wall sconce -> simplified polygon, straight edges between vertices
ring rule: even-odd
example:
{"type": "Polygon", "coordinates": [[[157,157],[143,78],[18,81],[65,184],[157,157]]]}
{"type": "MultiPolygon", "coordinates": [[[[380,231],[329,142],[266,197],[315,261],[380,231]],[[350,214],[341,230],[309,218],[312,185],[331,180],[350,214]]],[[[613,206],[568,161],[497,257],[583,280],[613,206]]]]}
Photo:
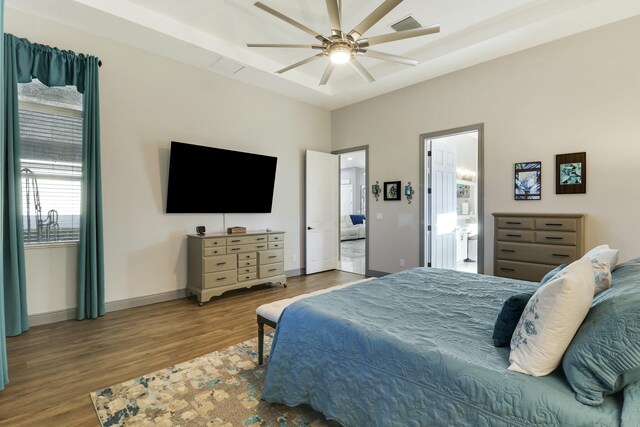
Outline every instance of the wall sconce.
{"type": "Polygon", "coordinates": [[[415,193],[412,187],[411,182],[408,182],[408,183],[405,187],[404,191],[406,198],[407,196],[408,204],[411,204],[411,201],[415,193]]]}
{"type": "Polygon", "coordinates": [[[376,201],[378,201],[381,192],[381,188],[379,185],[379,181],[376,181],[376,184],[373,184],[371,189],[372,193],[375,197],[376,201]]]}

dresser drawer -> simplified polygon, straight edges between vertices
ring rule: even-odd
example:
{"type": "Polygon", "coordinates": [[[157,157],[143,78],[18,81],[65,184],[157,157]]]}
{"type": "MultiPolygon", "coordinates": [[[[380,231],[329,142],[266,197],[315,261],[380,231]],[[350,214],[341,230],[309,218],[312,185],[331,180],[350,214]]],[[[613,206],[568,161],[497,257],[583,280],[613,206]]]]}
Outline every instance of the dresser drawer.
{"type": "Polygon", "coordinates": [[[534,242],[535,238],[534,231],[530,230],[512,230],[498,229],[497,232],[497,239],[500,241],[528,242],[534,242]]]}
{"type": "Polygon", "coordinates": [[[204,248],[203,250],[203,254],[205,257],[210,256],[218,255],[222,255],[226,254],[226,248],[227,247],[224,246],[220,247],[212,247],[204,248]]]}
{"type": "Polygon", "coordinates": [[[227,253],[234,253],[253,252],[263,250],[267,250],[268,246],[267,242],[260,243],[249,244],[237,245],[233,245],[227,246],[227,253]]]}
{"type": "Polygon", "coordinates": [[[534,222],[533,218],[508,217],[500,217],[496,219],[497,223],[497,228],[520,229],[534,229],[534,222]]]}
{"type": "Polygon", "coordinates": [[[275,249],[273,250],[264,251],[258,253],[259,264],[261,265],[282,262],[284,258],[284,254],[282,249],[275,249]]]}
{"type": "Polygon", "coordinates": [[[572,218],[535,218],[535,228],[538,230],[546,230],[569,231],[577,231],[577,223],[576,219],[572,218]]]}
{"type": "Polygon", "coordinates": [[[268,236],[268,240],[269,242],[284,241],[284,234],[272,234],[268,236]]]}
{"type": "Polygon", "coordinates": [[[552,244],[559,245],[571,245],[575,246],[577,243],[577,236],[575,232],[567,232],[545,231],[536,231],[535,236],[535,241],[538,243],[552,244]]]}
{"type": "Polygon", "coordinates": [[[274,249],[283,248],[284,246],[284,242],[280,242],[268,242],[268,249],[274,249]]]}
{"type": "Polygon", "coordinates": [[[245,267],[256,266],[257,262],[258,261],[254,258],[252,259],[250,259],[238,260],[238,267],[245,267]]]}
{"type": "Polygon", "coordinates": [[[495,255],[497,260],[504,260],[523,261],[542,264],[557,265],[574,261],[577,259],[577,250],[575,246],[567,246],[540,244],[536,244],[501,242],[497,242],[497,252],[495,255]]]}
{"type": "Polygon", "coordinates": [[[238,270],[238,274],[255,273],[256,273],[256,266],[254,265],[252,266],[247,266],[239,267],[238,270]]]}
{"type": "Polygon", "coordinates": [[[203,247],[205,248],[221,246],[225,246],[226,242],[226,239],[222,238],[206,238],[204,239],[203,240],[203,247]]]}
{"type": "Polygon", "coordinates": [[[257,256],[256,252],[250,252],[246,253],[242,253],[238,254],[238,260],[242,260],[255,259],[257,256]]]}
{"type": "Polygon", "coordinates": [[[203,271],[205,274],[208,273],[227,270],[234,269],[236,268],[236,255],[223,255],[221,256],[207,257],[203,258],[203,271]]]}
{"type": "Polygon", "coordinates": [[[545,274],[555,268],[555,265],[536,264],[530,263],[511,261],[498,260],[496,263],[496,269],[495,274],[496,276],[512,278],[523,280],[536,281],[536,282],[540,281],[545,274]]]}
{"type": "Polygon", "coordinates": [[[224,271],[207,274],[205,274],[204,279],[204,287],[205,289],[218,287],[233,284],[237,282],[237,278],[235,270],[229,271],[224,271]]]}
{"type": "Polygon", "coordinates": [[[227,245],[243,245],[253,243],[267,242],[267,235],[251,235],[247,236],[228,237],[226,240],[227,245]]]}
{"type": "Polygon", "coordinates": [[[257,277],[257,275],[254,271],[253,273],[249,273],[239,274],[238,277],[238,282],[242,282],[251,280],[255,280],[257,277]]]}
{"type": "Polygon", "coordinates": [[[280,275],[284,274],[284,262],[279,263],[263,265],[259,266],[259,276],[261,279],[264,278],[280,275]]]}

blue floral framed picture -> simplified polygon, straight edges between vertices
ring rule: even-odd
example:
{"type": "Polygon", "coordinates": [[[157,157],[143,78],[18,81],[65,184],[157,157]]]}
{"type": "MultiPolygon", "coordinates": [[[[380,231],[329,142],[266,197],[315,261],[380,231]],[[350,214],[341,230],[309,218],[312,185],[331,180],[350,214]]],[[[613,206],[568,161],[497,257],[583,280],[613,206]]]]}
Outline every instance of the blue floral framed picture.
{"type": "Polygon", "coordinates": [[[541,161],[533,162],[516,163],[515,166],[514,192],[515,200],[541,200],[541,161]]]}
{"type": "Polygon", "coordinates": [[[581,194],[586,193],[586,152],[575,153],[556,155],[556,194],[581,194]]]}

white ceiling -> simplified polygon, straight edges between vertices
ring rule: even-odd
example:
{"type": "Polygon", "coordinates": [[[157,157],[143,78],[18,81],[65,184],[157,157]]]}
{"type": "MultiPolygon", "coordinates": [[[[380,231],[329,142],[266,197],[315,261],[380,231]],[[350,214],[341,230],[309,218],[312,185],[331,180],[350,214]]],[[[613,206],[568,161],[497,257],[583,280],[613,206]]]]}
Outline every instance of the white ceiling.
{"type": "MultiPolygon", "coordinates": [[[[377,80],[369,84],[347,65],[337,68],[326,86],[317,85],[328,60],[324,58],[279,75],[275,71],[318,53],[314,50],[269,48],[246,48],[245,43],[316,44],[316,40],[304,32],[255,7],[252,0],[6,0],[6,6],[33,14],[143,49],[331,110],[466,67],[586,30],[640,14],[640,0],[406,0],[366,32],[365,37],[393,32],[390,25],[411,14],[423,27],[440,23],[441,33],[373,46],[373,50],[414,58],[420,62],[414,67],[361,57],[361,62],[377,80]]],[[[268,6],[322,34],[330,35],[325,1],[321,0],[261,0],[268,6]]],[[[343,29],[349,31],[380,4],[383,0],[343,0],[343,29]]],[[[88,52],[99,56],[100,52],[88,52]]]]}

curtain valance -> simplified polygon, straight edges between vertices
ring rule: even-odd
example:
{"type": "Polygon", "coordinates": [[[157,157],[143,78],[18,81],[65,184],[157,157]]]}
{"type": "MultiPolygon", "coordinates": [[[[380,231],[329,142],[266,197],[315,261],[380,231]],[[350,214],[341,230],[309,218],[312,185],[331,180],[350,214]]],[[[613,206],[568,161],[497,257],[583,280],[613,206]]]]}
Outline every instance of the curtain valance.
{"type": "Polygon", "coordinates": [[[75,86],[80,94],[85,92],[85,73],[87,60],[90,56],[56,48],[41,44],[33,43],[24,38],[19,38],[11,34],[7,34],[4,36],[12,41],[16,55],[17,83],[30,83],[34,77],[47,86],[63,86],[70,85],[75,86]]]}

